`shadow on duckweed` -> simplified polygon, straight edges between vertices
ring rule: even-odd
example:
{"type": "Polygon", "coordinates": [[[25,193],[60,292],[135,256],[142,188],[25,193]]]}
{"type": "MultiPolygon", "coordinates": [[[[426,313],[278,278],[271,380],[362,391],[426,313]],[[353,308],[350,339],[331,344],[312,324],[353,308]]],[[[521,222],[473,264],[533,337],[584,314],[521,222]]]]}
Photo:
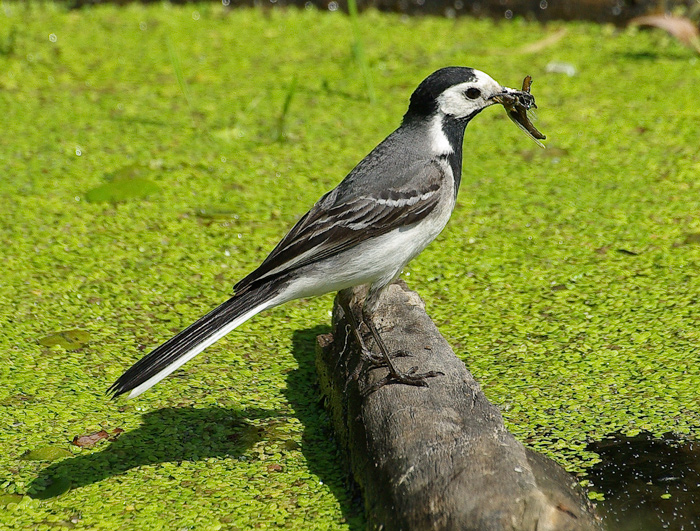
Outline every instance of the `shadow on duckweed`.
{"type": "Polygon", "coordinates": [[[275,410],[253,409],[242,410],[213,407],[206,408],[183,407],[179,408],[166,408],[147,413],[142,417],[143,425],[137,429],[123,433],[121,437],[101,450],[61,460],[45,468],[29,487],[29,494],[36,499],[47,499],[55,497],[72,489],[98,482],[109,477],[116,476],[136,467],[164,462],[195,461],[208,457],[241,456],[257,442],[270,436],[270,428],[284,414],[275,410]],[[260,426],[250,421],[263,421],[260,426]]]}
{"type": "MultiPolygon", "coordinates": [[[[285,394],[294,412],[251,408],[243,409],[216,407],[201,408],[187,407],[161,409],[144,414],[141,428],[127,432],[101,450],[61,460],[45,468],[29,487],[30,496],[40,499],[53,498],[74,489],[122,474],[133,468],[164,462],[194,461],[214,457],[243,458],[257,442],[268,441],[296,445],[280,427],[291,413],[304,425],[301,449],[311,471],[324,481],[336,498],[351,529],[362,529],[363,511],[361,501],[348,481],[347,468],[335,442],[330,424],[320,403],[314,364],[316,336],[329,331],[327,325],[309,329],[295,331],[293,339],[293,353],[300,366],[288,374],[285,394]]],[[[598,454],[602,460],[587,472],[592,489],[605,495],[605,500],[598,503],[598,510],[608,528],[618,531],[687,530],[700,529],[700,443],[682,440],[670,435],[659,438],[644,433],[631,437],[617,434],[590,444],[587,449],[598,454]]]]}
{"type": "Polygon", "coordinates": [[[602,461],[588,471],[588,478],[592,484],[591,488],[604,494],[606,500],[598,502],[598,510],[608,529],[619,531],[686,530],[700,530],[700,442],[684,441],[670,434],[656,439],[646,432],[633,437],[616,434],[588,445],[588,450],[598,453],[602,461]]]}
{"type": "Polygon", "coordinates": [[[267,441],[290,451],[299,449],[298,443],[290,437],[286,427],[288,418],[293,415],[303,424],[301,449],[310,471],[319,477],[337,500],[349,529],[364,529],[363,506],[348,483],[343,460],[335,443],[330,423],[320,401],[314,364],[316,335],[329,332],[329,326],[319,326],[309,329],[295,331],[293,339],[293,354],[300,367],[288,373],[285,394],[293,410],[280,411],[271,409],[210,407],[203,408],[187,407],[164,408],[144,414],[142,427],[122,433],[118,439],[93,451],[57,461],[44,469],[29,487],[29,496],[38,499],[50,499],[64,494],[70,490],[95,483],[107,478],[117,476],[140,466],[169,462],[194,461],[213,457],[251,459],[250,451],[258,442],[267,441]]]}
{"type": "Polygon", "coordinates": [[[318,335],[330,333],[330,325],[320,325],[313,328],[295,331],[293,335],[293,354],[298,363],[299,368],[288,375],[288,386],[284,393],[304,427],[302,450],[310,470],[322,479],[330,489],[339,504],[345,520],[350,530],[357,531],[366,529],[364,506],[358,486],[353,482],[347,457],[336,441],[332,425],[322,402],[322,396],[319,388],[315,362],[316,354],[316,339],[318,335]]]}

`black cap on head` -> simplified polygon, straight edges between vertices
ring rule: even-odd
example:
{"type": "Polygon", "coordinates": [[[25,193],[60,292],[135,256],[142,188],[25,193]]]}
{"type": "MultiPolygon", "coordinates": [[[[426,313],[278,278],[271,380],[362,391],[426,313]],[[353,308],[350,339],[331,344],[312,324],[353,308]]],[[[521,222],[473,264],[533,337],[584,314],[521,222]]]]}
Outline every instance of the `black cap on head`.
{"type": "Polygon", "coordinates": [[[403,120],[414,117],[423,117],[430,116],[437,111],[437,97],[448,88],[457,84],[474,81],[477,77],[472,68],[462,67],[445,67],[433,73],[420,83],[411,96],[408,110],[403,120]]]}

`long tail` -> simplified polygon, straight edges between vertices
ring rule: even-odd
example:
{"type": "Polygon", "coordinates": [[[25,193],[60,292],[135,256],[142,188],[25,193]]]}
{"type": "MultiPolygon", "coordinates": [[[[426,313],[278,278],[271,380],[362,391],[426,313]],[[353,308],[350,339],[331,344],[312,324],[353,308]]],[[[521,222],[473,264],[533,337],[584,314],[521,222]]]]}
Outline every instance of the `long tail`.
{"type": "Polygon", "coordinates": [[[128,398],[136,397],[160,381],[215,342],[258,313],[277,304],[276,297],[277,293],[269,284],[234,296],[158,347],[132,366],[108,389],[108,393],[113,393],[115,397],[130,391],[128,398]]]}

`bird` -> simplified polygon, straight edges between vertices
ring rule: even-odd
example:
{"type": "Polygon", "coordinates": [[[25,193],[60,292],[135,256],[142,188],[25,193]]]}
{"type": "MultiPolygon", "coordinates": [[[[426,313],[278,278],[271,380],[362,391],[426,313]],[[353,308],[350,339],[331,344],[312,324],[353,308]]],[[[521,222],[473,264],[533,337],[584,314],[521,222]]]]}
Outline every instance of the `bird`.
{"type": "MultiPolygon", "coordinates": [[[[426,385],[426,378],[440,375],[432,371],[417,375],[415,368],[403,373],[394,366],[378,331],[371,321],[381,293],[401,272],[445,227],[454,209],[462,175],[463,142],[466,126],[480,112],[494,104],[502,104],[511,119],[536,142],[545,138],[528,119],[528,111],[536,106],[530,91],[531,78],[526,76],[522,90],[504,87],[482,71],[460,66],[440,68],[423,80],[414,91],[399,127],[374,148],[336,187],[321,197],[281,240],[259,266],[235,285],[233,296],[149,353],[124,372],[107,391],[114,397],[127,393],[129,399],[138,396],[256,314],[290,301],[339,291],[361,285],[370,286],[362,307],[362,318],[378,345],[389,372],[387,381],[415,385],[426,385]]],[[[342,308],[351,322],[355,336],[361,339],[360,326],[347,308],[342,308]]],[[[367,358],[377,358],[368,352],[367,358]]]]}

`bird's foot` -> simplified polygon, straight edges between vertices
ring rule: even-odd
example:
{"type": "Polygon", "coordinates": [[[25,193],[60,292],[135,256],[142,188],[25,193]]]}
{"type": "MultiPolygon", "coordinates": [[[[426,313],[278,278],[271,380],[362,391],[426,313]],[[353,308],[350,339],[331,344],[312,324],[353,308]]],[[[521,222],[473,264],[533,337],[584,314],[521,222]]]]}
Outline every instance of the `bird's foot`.
{"type": "MultiPolygon", "coordinates": [[[[372,352],[362,343],[360,346],[360,362],[350,376],[351,379],[357,381],[360,374],[364,371],[380,368],[384,368],[389,367],[385,358],[382,354],[376,354],[372,352]]],[[[391,355],[391,357],[405,357],[410,355],[402,350],[398,350],[391,355]]]]}
{"type": "Polygon", "coordinates": [[[366,396],[387,385],[396,383],[400,384],[423,387],[430,387],[426,379],[439,376],[444,376],[444,373],[437,371],[429,371],[422,373],[417,373],[418,368],[416,365],[407,371],[400,371],[394,366],[390,366],[388,374],[378,381],[373,384],[363,391],[363,395],[366,396]]]}
{"type": "MultiPolygon", "coordinates": [[[[361,353],[362,363],[372,365],[368,369],[388,367],[387,362],[383,354],[375,354],[365,348],[361,353]]],[[[389,355],[390,359],[409,357],[410,355],[406,350],[396,350],[389,355]]]]}
{"type": "Polygon", "coordinates": [[[366,396],[386,385],[396,383],[415,386],[428,387],[427,378],[445,375],[438,371],[430,371],[423,373],[417,373],[418,368],[414,366],[406,372],[399,370],[392,361],[392,359],[411,356],[405,349],[389,352],[371,318],[358,325],[349,305],[341,303],[344,313],[349,322],[348,328],[352,331],[360,348],[360,362],[350,375],[350,379],[357,380],[364,370],[385,367],[389,370],[387,375],[367,388],[362,394],[366,396]],[[375,354],[367,347],[360,331],[361,324],[365,324],[382,354],[375,354]]]}

